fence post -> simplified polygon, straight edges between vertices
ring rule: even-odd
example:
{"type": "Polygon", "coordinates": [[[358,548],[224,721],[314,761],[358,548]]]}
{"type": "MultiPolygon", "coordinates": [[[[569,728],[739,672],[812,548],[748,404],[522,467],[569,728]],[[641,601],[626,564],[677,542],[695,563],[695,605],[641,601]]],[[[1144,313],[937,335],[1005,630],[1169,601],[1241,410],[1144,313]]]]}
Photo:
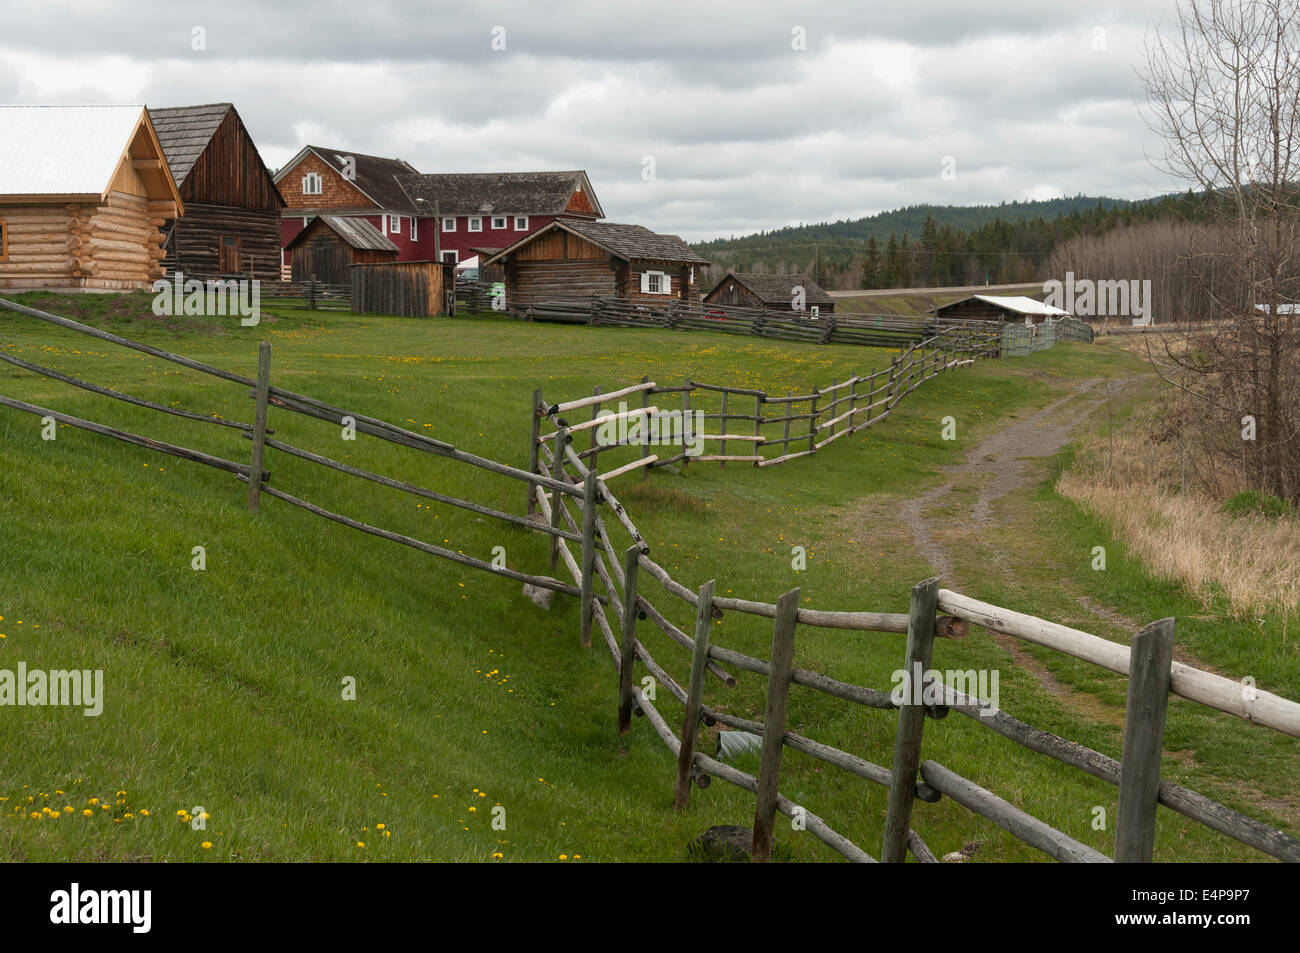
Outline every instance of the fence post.
{"type": "MultiPolygon", "coordinates": [[[[754,436],[759,437],[763,436],[761,429],[763,422],[763,410],[764,396],[755,396],[755,411],[754,436]]],[[[759,456],[763,455],[761,449],[762,444],[755,442],[752,453],[752,455],[759,456]]],[[[758,463],[756,460],[753,466],[757,467],[758,463]]]]}
{"type": "Polygon", "coordinates": [[[316,311],[316,275],[313,273],[310,280],[309,291],[309,308],[316,311]]]}
{"type": "Polygon", "coordinates": [[[814,452],[817,432],[819,392],[815,384],[811,388],[812,397],[810,409],[809,430],[810,428],[808,450],[814,452]]]}
{"type": "Polygon", "coordinates": [[[259,347],[257,384],[255,392],[256,404],[251,465],[249,479],[248,507],[251,512],[258,512],[259,508],[262,481],[269,387],[271,352],[271,342],[262,340],[259,347]]]}
{"type": "Polygon", "coordinates": [[[690,412],[690,381],[688,380],[682,394],[682,450],[683,454],[682,463],[682,472],[684,476],[690,459],[688,453],[688,423],[691,419],[690,412]]]}
{"type": "Polygon", "coordinates": [[[635,657],[637,610],[637,582],[639,566],[639,547],[634,544],[625,551],[625,563],[624,599],[621,632],[621,653],[619,671],[619,692],[618,729],[620,735],[625,735],[630,731],[633,699],[633,672],[635,657]]]}
{"type": "MultiPolygon", "coordinates": [[[[589,445],[588,450],[594,450],[597,446],[597,432],[600,428],[593,427],[590,431],[589,445]]],[[[592,421],[600,416],[601,408],[601,403],[595,403],[592,408],[592,421]]],[[[598,452],[587,454],[591,461],[589,465],[595,470],[598,452]]],[[[597,384],[593,389],[593,396],[599,396],[602,392],[602,388],[597,384]]]]}
{"type": "MultiPolygon", "coordinates": [[[[723,390],[721,400],[721,434],[725,436],[727,434],[729,421],[728,412],[728,406],[729,390],[723,390]]],[[[725,456],[727,443],[725,439],[720,442],[719,455],[725,456]]],[[[725,470],[726,460],[720,461],[720,469],[725,470]]]]}
{"type": "Polygon", "coordinates": [[[1130,650],[1130,662],[1115,837],[1115,862],[1148,863],[1152,861],[1164,731],[1171,675],[1174,618],[1166,618],[1146,626],[1133,637],[1130,650]]]}
{"type": "MultiPolygon", "coordinates": [[[[648,416],[643,414],[641,418],[642,447],[641,454],[642,459],[649,455],[649,423],[648,416]]],[[[644,411],[649,405],[650,393],[649,389],[642,389],[641,394],[641,407],[644,411]]],[[[644,480],[648,473],[649,467],[641,467],[640,479],[644,480]]],[[[641,384],[647,383],[649,379],[647,375],[642,375],[641,384]]]]}
{"type": "Polygon", "coordinates": [[[791,676],[800,589],[795,587],[778,599],[775,619],[762,741],[761,760],[757,785],[751,861],[758,863],[770,861],[778,796],[779,775],[786,730],[786,708],[791,676]]]}
{"type": "Polygon", "coordinates": [[[584,483],[580,593],[581,591],[580,632],[581,645],[589,648],[591,644],[591,629],[593,618],[593,603],[595,548],[596,513],[598,490],[596,469],[589,466],[584,483]]]}
{"type": "MultiPolygon", "coordinates": [[[[539,442],[540,432],[542,388],[534,389],[530,411],[530,424],[531,430],[529,452],[529,473],[535,475],[539,474],[539,442]]],[[[536,509],[536,484],[529,483],[527,487],[528,494],[526,515],[532,515],[536,509]]]]}
{"type": "Polygon", "coordinates": [[[881,860],[888,863],[905,862],[925,715],[923,703],[924,672],[930,667],[937,607],[937,598],[940,580],[936,576],[914,586],[911,594],[904,674],[901,685],[903,695],[899,715],[881,860]]]}
{"type": "MultiPolygon", "coordinates": [[[[561,426],[555,435],[553,445],[553,461],[551,477],[564,483],[564,450],[568,440],[568,428],[561,426]]],[[[562,528],[563,493],[556,487],[552,492],[551,526],[554,531],[562,528]]],[[[554,572],[558,563],[561,541],[558,535],[551,533],[550,570],[554,572]]]]}
{"type": "Polygon", "coordinates": [[[698,724],[709,657],[710,628],[712,621],[712,612],[714,580],[710,580],[700,588],[695,627],[693,656],[679,754],[674,800],[675,809],[682,810],[688,806],[698,724]]]}

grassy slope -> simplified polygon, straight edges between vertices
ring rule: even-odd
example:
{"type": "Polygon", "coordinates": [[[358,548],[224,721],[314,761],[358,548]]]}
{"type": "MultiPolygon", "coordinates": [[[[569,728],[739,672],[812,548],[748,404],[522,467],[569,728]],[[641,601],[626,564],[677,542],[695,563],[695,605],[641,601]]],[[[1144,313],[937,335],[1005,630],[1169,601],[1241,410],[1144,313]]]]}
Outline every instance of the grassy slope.
{"type": "MultiPolygon", "coordinates": [[[[683,845],[711,823],[749,823],[752,796],[717,781],[681,816],[671,810],[672,759],[643,721],[622,745],[613,730],[615,689],[608,656],[578,647],[576,605],[562,597],[548,614],[522,599],[517,586],[359,534],[269,499],[257,518],[245,512],[243,486],[219,473],[68,429],[44,443],[36,418],[4,410],[0,438],[0,666],[104,668],[108,701],[99,719],[60,709],[5,709],[11,727],[0,760],[0,856],[17,859],[492,859],[683,859],[683,845]],[[27,820],[30,809],[115,799],[127,795],[95,819],[27,820]],[[192,831],[174,816],[199,804],[211,815],[206,833],[192,831]],[[340,700],[341,679],[357,677],[358,701],[340,700]],[[207,547],[207,571],[189,568],[195,545],[207,547]],[[507,830],[491,829],[490,809],[505,806],[507,830]]],[[[888,362],[889,352],[776,344],[724,336],[528,325],[483,319],[428,322],[350,316],[290,317],[249,330],[181,330],[95,318],[125,334],[251,375],[258,337],[274,341],[273,377],[280,385],[399,422],[508,463],[525,461],[527,394],[539,383],[553,400],[640,379],[718,381],[784,393],[888,362]]],[[[773,469],[692,467],[687,476],[630,477],[621,495],[661,561],[689,586],[716,576],[719,591],[768,599],[797,584],[817,607],[905,610],[909,586],[930,573],[909,542],[886,531],[855,535],[836,517],[854,497],[914,495],[1011,409],[1044,403],[1054,391],[1051,379],[1127,372],[1117,358],[1076,346],[945,376],[922,387],[878,430],[838,442],[817,458],[773,469]],[[938,418],[958,407],[964,416],[960,442],[940,441],[938,418]],[[809,547],[808,572],[791,572],[790,545],[809,547]]],[[[1114,789],[1018,750],[957,717],[927,726],[926,752],[1090,844],[1109,851],[1110,833],[1091,831],[1091,805],[1114,806],[1114,789]]],[[[542,540],[273,454],[274,485],[330,508],[483,557],[504,545],[511,565],[536,570],[546,565],[542,540]]],[[[243,389],[6,313],[0,347],[143,397],[237,419],[250,416],[243,389]]],[[[345,444],[329,425],[271,412],[280,439],[425,485],[519,512],[524,494],[515,483],[371,440],[345,444]]],[[[249,445],[236,434],[127,407],[4,366],[0,392],[242,461],[249,445]]],[[[1029,721],[1117,755],[1119,731],[1062,708],[983,635],[938,650],[938,667],[1002,667],[1002,707],[1029,721]]],[[[885,791],[791,753],[782,790],[876,853],[883,825],[885,791]]],[[[799,639],[796,663],[883,688],[903,655],[899,636],[808,631],[799,639]]],[[[793,727],[887,765],[894,727],[891,717],[799,691],[792,702],[793,727]]],[[[1042,857],[947,802],[919,806],[915,826],[939,852],[982,839],[981,860],[1042,857]]],[[[1194,731],[1214,742],[1205,757],[1250,751],[1252,767],[1283,750],[1259,731],[1171,706],[1171,738],[1194,731]]],[[[1163,812],[1157,848],[1163,858],[1206,859],[1247,856],[1227,842],[1163,812]]],[[[710,684],[708,702],[751,717],[761,713],[762,680],[744,675],[734,691],[710,684]]],[[[714,639],[762,655],[771,634],[760,621],[727,615],[714,639]]],[[[642,636],[660,661],[682,680],[688,660],[643,626],[642,636]]],[[[834,857],[808,836],[785,834],[784,851],[795,860],[834,857]]],[[[1139,615],[1156,618],[1178,602],[1170,587],[1150,587],[1139,615]]],[[[1062,676],[1113,694],[1118,683],[1064,662],[1062,676]]],[[[1046,614],[1051,602],[1032,591],[1004,594],[1012,606],[1046,614]]],[[[1294,785],[1296,769],[1284,762],[1269,778],[1294,785]]],[[[675,723],[681,710],[660,691],[661,709],[675,723]]]]}

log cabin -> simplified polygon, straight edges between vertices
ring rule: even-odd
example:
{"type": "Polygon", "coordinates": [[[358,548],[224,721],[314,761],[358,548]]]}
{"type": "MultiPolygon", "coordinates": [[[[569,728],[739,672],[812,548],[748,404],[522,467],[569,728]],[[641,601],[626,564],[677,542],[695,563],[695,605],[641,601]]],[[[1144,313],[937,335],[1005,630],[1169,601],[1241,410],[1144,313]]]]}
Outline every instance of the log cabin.
{"type": "Polygon", "coordinates": [[[183,216],[185,209],[145,106],[141,105],[103,106],[0,106],[0,289],[47,288],[76,291],[119,291],[147,289],[163,275],[163,225],[183,216]]]}
{"type": "Polygon", "coordinates": [[[149,109],[149,113],[186,210],[184,218],[167,222],[164,228],[166,256],[162,262],[167,271],[201,279],[248,277],[263,281],[279,281],[281,260],[280,213],[286,205],[236,109],[229,103],[208,105],[149,109]]]}
{"type": "Polygon", "coordinates": [[[611,296],[646,304],[662,305],[678,301],[684,303],[699,302],[698,269],[710,264],[677,236],[658,234],[638,225],[560,218],[485,259],[484,265],[504,264],[507,306],[519,301],[592,295],[611,296]]]}
{"type": "Polygon", "coordinates": [[[286,249],[289,258],[292,282],[315,280],[324,284],[351,288],[351,265],[398,261],[398,248],[365,218],[326,215],[318,215],[292,239],[286,249]]]}
{"type": "Polygon", "coordinates": [[[966,320],[1020,322],[1029,325],[1040,323],[1049,318],[1066,316],[1068,312],[1026,296],[998,296],[977,294],[952,303],[930,309],[941,321],[966,320]]]}
{"type": "Polygon", "coordinates": [[[704,304],[722,306],[746,306],[781,311],[801,310],[796,307],[798,291],[803,291],[802,312],[810,315],[816,307],[818,315],[834,313],[835,299],[805,274],[785,274],[779,275],[730,272],[703,298],[704,304]]]}

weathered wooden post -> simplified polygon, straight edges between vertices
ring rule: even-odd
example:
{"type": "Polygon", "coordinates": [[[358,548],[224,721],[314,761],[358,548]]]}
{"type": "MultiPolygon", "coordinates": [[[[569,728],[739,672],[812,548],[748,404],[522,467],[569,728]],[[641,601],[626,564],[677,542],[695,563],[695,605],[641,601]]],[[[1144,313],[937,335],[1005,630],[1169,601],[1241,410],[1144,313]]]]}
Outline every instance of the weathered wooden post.
{"type": "Polygon", "coordinates": [[[316,276],[314,272],[310,277],[309,292],[309,308],[312,310],[316,310],[316,276]]]}
{"type": "Polygon", "coordinates": [[[675,809],[682,810],[688,806],[698,724],[702,700],[702,694],[709,658],[710,627],[712,623],[714,580],[710,580],[699,589],[692,663],[678,761],[678,768],[674,800],[675,809]]]}
{"type": "Polygon", "coordinates": [[[1130,650],[1130,661],[1115,837],[1115,862],[1148,863],[1152,861],[1165,722],[1171,676],[1174,618],[1166,618],[1146,626],[1133,637],[1130,650]]]}
{"type": "Polygon", "coordinates": [[[903,694],[899,715],[881,861],[901,863],[905,861],[925,716],[923,703],[924,675],[931,662],[940,581],[936,576],[912,588],[902,688],[903,694]]]}
{"type": "MultiPolygon", "coordinates": [[[[553,444],[553,458],[551,478],[565,483],[564,470],[564,451],[568,441],[568,428],[562,425],[555,434],[553,444]]],[[[557,486],[552,492],[551,529],[556,530],[562,529],[563,495],[557,486]]],[[[554,531],[551,535],[550,568],[553,573],[558,563],[561,541],[559,536],[554,531]]]]}
{"type": "MultiPolygon", "coordinates": [[[[539,474],[539,441],[540,435],[542,388],[538,386],[533,393],[530,414],[529,474],[539,474]]],[[[526,515],[532,515],[536,509],[536,495],[537,485],[530,482],[527,486],[528,496],[527,502],[526,515]]]]}
{"type": "MultiPolygon", "coordinates": [[[[642,449],[641,454],[642,460],[650,454],[649,431],[649,423],[648,416],[643,414],[641,418],[642,449]]],[[[641,390],[641,409],[645,409],[649,406],[650,394],[650,388],[641,390]]],[[[649,470],[648,465],[641,468],[640,479],[645,480],[649,470]]],[[[648,375],[643,375],[640,382],[645,385],[649,380],[648,375]]]]}
{"type": "Polygon", "coordinates": [[[688,379],[682,393],[682,421],[681,425],[682,439],[682,473],[686,473],[690,458],[688,454],[688,433],[692,429],[690,413],[690,401],[691,383],[688,379]]]}
{"type": "MultiPolygon", "coordinates": [[[[724,437],[728,432],[729,417],[728,414],[728,404],[729,390],[723,390],[721,400],[721,433],[724,437]]],[[[727,441],[723,439],[720,443],[719,456],[726,456],[727,441]]],[[[725,470],[726,460],[720,461],[720,468],[725,470]]]]}
{"type": "Polygon", "coordinates": [[[812,394],[809,423],[809,436],[808,449],[810,452],[815,450],[818,418],[819,416],[818,409],[819,395],[817,387],[815,385],[811,388],[812,394]]]}
{"type": "Polygon", "coordinates": [[[786,708],[791,676],[800,589],[796,587],[778,598],[769,672],[759,775],[757,781],[756,803],[751,860],[757,863],[768,862],[771,856],[777,807],[780,767],[786,731],[786,708]]]}
{"type": "Polygon", "coordinates": [[[584,482],[580,593],[580,638],[582,647],[590,647],[593,616],[593,596],[595,568],[595,543],[598,489],[596,469],[589,466],[584,482]]]}
{"type": "Polygon", "coordinates": [[[251,512],[258,512],[259,508],[262,481],[268,402],[271,353],[271,343],[263,340],[259,347],[257,384],[255,389],[256,407],[252,442],[253,446],[249,482],[248,505],[251,512]]]}
{"type": "Polygon", "coordinates": [[[633,700],[633,674],[635,659],[637,608],[637,577],[639,569],[639,547],[634,544],[625,551],[624,595],[620,650],[618,730],[620,735],[625,735],[630,731],[633,700]]]}
{"type": "MultiPolygon", "coordinates": [[[[764,395],[755,395],[755,408],[754,437],[763,437],[761,429],[763,422],[763,413],[764,395]]],[[[762,456],[761,448],[762,444],[756,441],[752,453],[756,456],[762,456]]],[[[757,466],[758,461],[755,461],[754,466],[757,466]]]]}
{"type": "MultiPolygon", "coordinates": [[[[595,450],[597,443],[597,432],[600,428],[594,427],[590,429],[589,450],[595,450]]],[[[600,416],[601,404],[597,403],[592,406],[592,421],[600,416]]],[[[598,456],[598,452],[587,454],[591,459],[590,465],[594,470],[598,456]]],[[[602,391],[601,386],[597,385],[593,389],[593,396],[599,396],[602,391]]]]}

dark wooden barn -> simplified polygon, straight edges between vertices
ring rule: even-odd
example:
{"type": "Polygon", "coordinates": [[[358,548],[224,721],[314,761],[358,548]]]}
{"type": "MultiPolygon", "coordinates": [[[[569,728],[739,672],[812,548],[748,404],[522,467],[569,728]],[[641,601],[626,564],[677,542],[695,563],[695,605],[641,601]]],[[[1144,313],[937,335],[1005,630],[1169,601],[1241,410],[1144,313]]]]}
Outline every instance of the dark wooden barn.
{"type": "Polygon", "coordinates": [[[324,284],[351,287],[351,266],[355,264],[397,261],[398,248],[365,219],[325,215],[321,215],[311,220],[308,226],[294,237],[286,248],[290,260],[292,281],[300,282],[315,280],[324,284]]]}
{"type": "Polygon", "coordinates": [[[504,264],[507,302],[596,295],[616,297],[653,304],[699,301],[697,270],[709,263],[677,236],[657,234],[641,226],[597,221],[558,219],[483,261],[482,265],[504,264]]]}
{"type": "Polygon", "coordinates": [[[702,300],[708,305],[757,307],[781,311],[793,311],[799,289],[803,290],[803,311],[810,315],[815,307],[820,315],[834,313],[835,299],[805,274],[785,274],[779,275],[729,272],[702,300]]]}
{"type": "Polygon", "coordinates": [[[450,262],[427,261],[423,262],[394,261],[389,262],[354,264],[351,268],[351,303],[353,312],[415,317],[431,317],[453,314],[455,307],[455,265],[450,262]]]}
{"type": "Polygon", "coordinates": [[[931,309],[940,321],[969,320],[1011,322],[1030,324],[1039,323],[1049,318],[1065,316],[1067,312],[1026,296],[1008,296],[974,295],[964,299],[931,309]]]}
{"type": "Polygon", "coordinates": [[[252,277],[265,282],[280,280],[280,213],[285,203],[234,106],[226,104],[150,109],[149,113],[186,210],[184,217],[168,221],[164,227],[165,243],[163,265],[169,275],[177,271],[201,279],[252,277]]]}

